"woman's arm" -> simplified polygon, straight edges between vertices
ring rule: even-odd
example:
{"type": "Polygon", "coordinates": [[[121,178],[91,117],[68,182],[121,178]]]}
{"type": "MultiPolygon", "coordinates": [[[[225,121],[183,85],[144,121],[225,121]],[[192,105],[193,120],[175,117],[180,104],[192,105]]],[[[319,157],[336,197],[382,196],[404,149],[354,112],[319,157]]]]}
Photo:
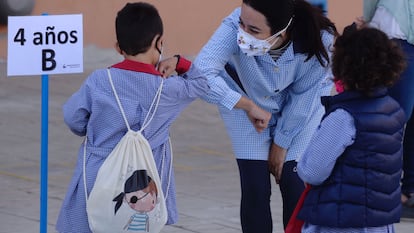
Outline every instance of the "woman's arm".
{"type": "Polygon", "coordinates": [[[228,17],[226,17],[196,58],[194,64],[208,79],[210,90],[207,95],[202,98],[210,103],[221,105],[228,109],[238,108],[245,110],[251,122],[258,132],[263,131],[267,126],[271,116],[271,114],[257,106],[253,101],[230,88],[220,75],[226,65],[234,55],[238,55],[239,49],[237,42],[237,32],[239,25],[240,8],[236,8],[228,17]]]}
{"type": "Polygon", "coordinates": [[[235,10],[227,17],[226,17],[218,28],[201,50],[194,62],[194,64],[208,79],[210,90],[208,94],[203,99],[214,104],[219,104],[231,110],[239,101],[241,97],[241,94],[231,89],[219,74],[224,70],[224,66],[229,62],[232,56],[236,54],[239,50],[237,43],[237,32],[240,13],[240,7],[235,10]]]}
{"type": "MultiPolygon", "coordinates": [[[[297,76],[292,84],[288,87],[286,101],[274,132],[274,143],[285,149],[289,149],[293,139],[302,131],[308,123],[310,118],[314,117],[321,118],[320,112],[315,111],[315,108],[322,108],[320,101],[320,97],[323,95],[329,95],[333,85],[329,64],[325,67],[321,65],[315,56],[310,59],[310,60],[296,64],[295,71],[297,76]],[[318,115],[311,115],[315,113],[318,115]]],[[[327,50],[332,45],[334,36],[326,32],[321,36],[327,50]]],[[[301,55],[302,59],[307,55],[301,55]]],[[[327,54],[330,55],[329,49],[327,54]]]]}
{"type": "Polygon", "coordinates": [[[237,103],[236,102],[235,108],[244,109],[249,119],[255,128],[257,132],[261,133],[263,130],[267,128],[269,122],[271,117],[270,113],[257,106],[253,101],[244,96],[243,95],[237,103]]]}

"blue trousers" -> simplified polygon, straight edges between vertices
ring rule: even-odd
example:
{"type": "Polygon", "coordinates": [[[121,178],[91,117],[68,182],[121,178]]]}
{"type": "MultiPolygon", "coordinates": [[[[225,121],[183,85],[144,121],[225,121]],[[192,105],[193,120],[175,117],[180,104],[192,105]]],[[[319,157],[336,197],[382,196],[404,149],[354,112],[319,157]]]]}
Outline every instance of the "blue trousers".
{"type": "MultiPolygon", "coordinates": [[[[242,231],[244,233],[272,233],[272,218],[270,205],[271,189],[270,173],[268,169],[268,161],[256,160],[246,160],[238,159],[237,161],[239,169],[241,186],[241,203],[240,212],[242,231]]],[[[280,185],[279,186],[282,194],[283,204],[283,218],[284,228],[285,228],[300,196],[304,189],[304,184],[296,173],[296,161],[289,161],[284,164],[280,185]]]]}
{"type": "Polygon", "coordinates": [[[400,80],[389,90],[390,95],[398,101],[405,112],[407,117],[407,122],[404,136],[403,147],[403,167],[402,190],[403,193],[414,193],[414,121],[413,117],[414,101],[414,45],[411,44],[404,40],[393,40],[400,45],[404,52],[406,56],[407,61],[407,65],[406,69],[401,76],[400,80]]]}

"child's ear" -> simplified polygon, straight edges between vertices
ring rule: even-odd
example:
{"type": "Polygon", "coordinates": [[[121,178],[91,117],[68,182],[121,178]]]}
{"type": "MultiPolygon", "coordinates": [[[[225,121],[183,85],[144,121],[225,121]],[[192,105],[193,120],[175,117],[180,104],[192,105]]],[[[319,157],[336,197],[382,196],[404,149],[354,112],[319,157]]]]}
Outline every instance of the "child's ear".
{"type": "Polygon", "coordinates": [[[119,44],[117,41],[114,46],[117,52],[121,55],[123,55],[122,51],[119,46],[119,44]]]}
{"type": "Polygon", "coordinates": [[[153,46],[160,52],[162,48],[163,44],[163,37],[162,35],[158,35],[156,36],[155,36],[152,42],[153,46]]]}
{"type": "Polygon", "coordinates": [[[158,40],[157,48],[158,46],[158,48],[162,48],[163,46],[163,40],[164,40],[162,35],[161,35],[158,40]]]}

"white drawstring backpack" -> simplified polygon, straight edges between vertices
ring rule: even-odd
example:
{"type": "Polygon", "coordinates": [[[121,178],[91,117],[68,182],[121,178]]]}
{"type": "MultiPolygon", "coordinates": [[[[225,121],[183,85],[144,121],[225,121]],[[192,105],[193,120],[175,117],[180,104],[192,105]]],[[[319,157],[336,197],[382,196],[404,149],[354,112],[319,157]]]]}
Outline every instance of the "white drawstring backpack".
{"type": "Polygon", "coordinates": [[[86,138],[84,149],[84,162],[83,169],[88,219],[91,231],[95,233],[143,232],[159,233],[166,223],[168,215],[160,179],[157,170],[150,145],[141,133],[149,124],[153,118],[157,109],[160,98],[163,85],[162,81],[140,130],[136,131],[131,130],[113,83],[109,68],[108,71],[109,80],[124,120],[128,130],[113,150],[108,156],[99,170],[93,187],[88,198],[86,187],[86,167],[85,163],[86,155],[86,138]]]}

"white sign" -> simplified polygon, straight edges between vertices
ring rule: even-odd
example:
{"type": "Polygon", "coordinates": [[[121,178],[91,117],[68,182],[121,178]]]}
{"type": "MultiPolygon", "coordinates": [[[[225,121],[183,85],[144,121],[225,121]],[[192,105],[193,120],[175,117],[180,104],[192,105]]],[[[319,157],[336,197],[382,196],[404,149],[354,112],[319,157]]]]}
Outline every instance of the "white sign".
{"type": "Polygon", "coordinates": [[[79,73],[83,72],[83,32],[82,15],[77,14],[73,15],[55,15],[33,16],[8,16],[8,43],[7,72],[8,76],[29,75],[68,74],[69,73],[79,73]]]}

